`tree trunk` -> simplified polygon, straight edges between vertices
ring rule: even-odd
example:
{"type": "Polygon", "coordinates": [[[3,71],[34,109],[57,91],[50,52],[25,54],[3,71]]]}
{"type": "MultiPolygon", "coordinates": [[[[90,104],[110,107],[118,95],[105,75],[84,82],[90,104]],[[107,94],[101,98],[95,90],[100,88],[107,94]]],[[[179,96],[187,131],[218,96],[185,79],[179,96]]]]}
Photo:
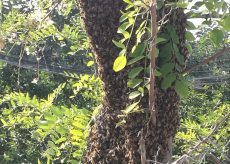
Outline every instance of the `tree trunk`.
{"type": "MultiPolygon", "coordinates": [[[[120,10],[124,8],[124,4],[123,0],[78,0],[82,18],[87,33],[99,68],[99,75],[103,83],[105,94],[103,102],[103,106],[100,113],[91,129],[88,140],[88,146],[83,163],[104,164],[121,164],[130,163],[141,164],[141,152],[139,149],[139,143],[141,135],[140,131],[143,131],[144,141],[146,152],[146,156],[147,160],[156,160],[163,163],[168,163],[171,159],[173,138],[174,138],[179,121],[179,98],[172,87],[166,91],[161,89],[160,88],[160,79],[156,79],[156,98],[155,107],[157,112],[156,115],[157,123],[155,127],[152,123],[148,123],[148,112],[136,113],[129,114],[124,125],[116,127],[117,123],[120,121],[119,116],[121,112],[129,103],[127,94],[128,90],[127,85],[127,77],[128,67],[117,73],[112,70],[113,63],[119,52],[118,48],[112,43],[112,39],[119,40],[119,36],[117,33],[117,29],[119,25],[120,10]]],[[[181,54],[187,55],[187,51],[184,44],[185,40],[185,26],[186,18],[182,9],[176,9],[168,17],[171,24],[175,26],[180,39],[180,44],[179,46],[181,54]]],[[[141,103],[143,107],[148,108],[148,94],[146,94],[141,103]]]]}

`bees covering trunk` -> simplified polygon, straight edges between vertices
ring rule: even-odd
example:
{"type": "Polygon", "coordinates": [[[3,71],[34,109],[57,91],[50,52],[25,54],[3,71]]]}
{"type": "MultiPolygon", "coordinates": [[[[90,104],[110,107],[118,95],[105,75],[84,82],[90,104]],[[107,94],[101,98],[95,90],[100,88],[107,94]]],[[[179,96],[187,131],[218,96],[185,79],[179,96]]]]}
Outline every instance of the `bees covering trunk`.
{"type": "MultiPolygon", "coordinates": [[[[144,112],[130,113],[125,119],[126,123],[120,126],[116,125],[121,121],[119,116],[129,103],[127,83],[128,75],[128,67],[117,73],[113,71],[113,63],[119,53],[119,49],[113,44],[112,39],[119,40],[121,36],[116,33],[119,26],[119,19],[121,15],[120,11],[124,9],[125,3],[121,0],[78,0],[82,19],[94,53],[99,70],[98,71],[100,77],[103,82],[103,86],[105,94],[101,111],[90,131],[87,147],[83,163],[102,164],[124,164],[128,163],[139,164],[141,163],[141,155],[139,150],[140,132],[143,128],[146,151],[146,158],[149,160],[155,160],[156,154],[159,162],[165,163],[171,158],[172,150],[172,143],[175,136],[177,127],[179,123],[179,97],[172,87],[166,90],[162,90],[160,87],[161,78],[157,78],[156,83],[156,100],[155,104],[157,121],[156,126],[151,124],[147,124],[149,116],[148,109],[144,112]]],[[[187,56],[187,50],[185,47],[185,30],[186,18],[182,9],[175,9],[171,14],[167,16],[168,22],[174,26],[179,37],[180,43],[178,46],[182,55],[187,56]]],[[[148,94],[146,94],[141,102],[142,106],[148,107],[148,94]]],[[[164,15],[159,12],[158,16],[163,17],[164,15]]],[[[155,64],[159,65],[160,61],[155,64]]],[[[159,32],[163,32],[164,28],[159,32]]]]}

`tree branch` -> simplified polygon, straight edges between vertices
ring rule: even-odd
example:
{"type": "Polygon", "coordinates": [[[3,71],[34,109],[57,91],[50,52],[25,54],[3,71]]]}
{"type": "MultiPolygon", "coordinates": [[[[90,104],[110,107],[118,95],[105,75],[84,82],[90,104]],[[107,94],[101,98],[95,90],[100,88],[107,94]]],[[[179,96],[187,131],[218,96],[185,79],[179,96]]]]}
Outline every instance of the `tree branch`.
{"type": "Polygon", "coordinates": [[[155,102],[155,77],[154,73],[155,69],[155,53],[156,45],[157,27],[157,22],[156,5],[156,0],[152,0],[152,4],[150,8],[151,16],[151,33],[152,41],[150,43],[150,78],[150,85],[149,96],[149,100],[150,118],[149,122],[150,120],[155,126],[156,124],[156,119],[155,102]]]}
{"type": "Polygon", "coordinates": [[[195,146],[194,145],[193,149],[188,152],[189,155],[191,155],[192,151],[196,150],[196,149],[210,138],[217,130],[225,121],[230,115],[230,112],[226,114],[222,120],[218,123],[216,125],[208,136],[202,140],[195,146]]]}
{"type": "Polygon", "coordinates": [[[214,60],[219,57],[223,55],[227,52],[230,51],[230,47],[226,47],[228,48],[225,48],[221,50],[212,56],[206,59],[191,67],[183,71],[182,74],[185,74],[190,72],[196,68],[198,68],[198,67],[209,63],[209,62],[214,60]]]}
{"type": "Polygon", "coordinates": [[[191,154],[192,152],[192,151],[196,150],[199,146],[206,142],[217,130],[226,120],[230,115],[230,112],[226,114],[219,123],[216,124],[216,125],[209,135],[198,143],[195,147],[192,147],[194,148],[187,153],[189,154],[185,154],[171,164],[190,164],[193,160],[198,158],[202,155],[203,155],[208,159],[206,160],[211,161],[215,163],[216,164],[222,164],[222,162],[216,157],[212,154],[200,154],[194,157],[193,158],[191,154]]]}

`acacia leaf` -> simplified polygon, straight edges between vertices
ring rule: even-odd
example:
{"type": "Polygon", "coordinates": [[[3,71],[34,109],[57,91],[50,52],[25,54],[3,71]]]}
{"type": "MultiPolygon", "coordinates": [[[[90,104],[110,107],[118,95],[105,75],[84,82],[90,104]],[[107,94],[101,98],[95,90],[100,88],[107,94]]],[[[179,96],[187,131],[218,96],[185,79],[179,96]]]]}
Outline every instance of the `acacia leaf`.
{"type": "Polygon", "coordinates": [[[182,98],[184,98],[188,96],[189,90],[188,92],[188,87],[185,80],[177,80],[175,84],[175,89],[178,95],[182,98]]]}
{"type": "Polygon", "coordinates": [[[145,68],[141,67],[135,67],[137,68],[133,68],[128,74],[129,79],[130,78],[134,78],[145,68]]]}
{"type": "Polygon", "coordinates": [[[116,73],[117,72],[121,71],[126,65],[127,64],[127,60],[126,56],[120,55],[122,56],[118,56],[115,60],[114,62],[113,69],[116,73]]]}

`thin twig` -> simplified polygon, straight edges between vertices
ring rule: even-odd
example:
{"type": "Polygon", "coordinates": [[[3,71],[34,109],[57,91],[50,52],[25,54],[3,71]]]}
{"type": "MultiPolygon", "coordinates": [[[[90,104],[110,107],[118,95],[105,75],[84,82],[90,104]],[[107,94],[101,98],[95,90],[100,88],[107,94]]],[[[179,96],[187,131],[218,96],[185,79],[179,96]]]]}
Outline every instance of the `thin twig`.
{"type": "Polygon", "coordinates": [[[217,130],[225,121],[230,115],[230,111],[229,113],[227,113],[221,121],[215,125],[215,126],[211,132],[210,134],[209,132],[209,135],[198,143],[198,144],[193,147],[193,149],[191,149],[188,153],[190,156],[193,151],[198,149],[198,147],[208,140],[217,130]]]}
{"type": "Polygon", "coordinates": [[[172,9],[171,7],[169,11],[166,15],[165,13],[163,17],[161,20],[159,20],[160,25],[159,32],[165,23],[166,24],[169,20],[167,18],[166,22],[165,20],[167,17],[168,16],[172,13],[172,9]]]}
{"type": "Polygon", "coordinates": [[[201,66],[209,63],[210,62],[223,55],[227,52],[230,51],[230,47],[226,48],[224,48],[212,56],[206,59],[191,67],[183,71],[182,74],[185,74],[190,72],[196,68],[200,67],[201,66]]]}
{"type": "Polygon", "coordinates": [[[207,158],[207,160],[214,162],[216,164],[222,164],[220,160],[212,154],[202,154],[196,155],[193,159],[192,157],[192,153],[193,151],[198,149],[198,147],[207,141],[217,130],[226,120],[230,115],[230,112],[228,113],[222,118],[220,122],[216,124],[216,125],[206,138],[205,138],[202,140],[187,153],[189,154],[185,154],[181,157],[172,163],[173,164],[187,164],[191,163],[191,161],[195,159],[200,158],[200,156],[203,156],[207,158]]]}
{"type": "Polygon", "coordinates": [[[43,18],[40,23],[41,23],[47,19],[52,13],[57,6],[63,1],[61,0],[59,0],[53,7],[43,18]]]}

